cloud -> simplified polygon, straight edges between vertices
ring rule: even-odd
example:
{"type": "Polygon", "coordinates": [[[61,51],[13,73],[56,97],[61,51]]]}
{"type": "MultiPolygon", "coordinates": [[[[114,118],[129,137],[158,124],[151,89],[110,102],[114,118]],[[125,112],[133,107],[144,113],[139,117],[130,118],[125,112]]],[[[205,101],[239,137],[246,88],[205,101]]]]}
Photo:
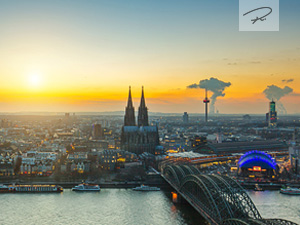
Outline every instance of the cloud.
{"type": "Polygon", "coordinates": [[[270,85],[272,86],[268,86],[263,92],[268,99],[271,100],[273,99],[278,101],[284,96],[293,92],[293,89],[287,86],[286,86],[283,88],[281,88],[275,85],[270,85]]]}
{"type": "Polygon", "coordinates": [[[199,88],[199,85],[195,83],[193,84],[192,84],[186,87],[189,89],[199,88]]]}
{"type": "Polygon", "coordinates": [[[294,93],[294,92],[289,95],[293,96],[298,97],[300,96],[300,93],[294,93]]]}
{"type": "Polygon", "coordinates": [[[286,86],[283,88],[281,88],[275,85],[270,85],[272,86],[268,86],[263,92],[268,99],[273,101],[273,100],[277,102],[278,111],[282,114],[286,114],[287,112],[284,106],[280,101],[280,99],[284,96],[293,92],[293,89],[287,86],[286,86]]]}
{"type": "Polygon", "coordinates": [[[216,78],[211,77],[210,79],[200,80],[199,84],[194,83],[186,87],[189,89],[199,88],[208,90],[209,91],[213,92],[213,95],[211,97],[210,112],[213,113],[215,112],[215,103],[217,98],[220,97],[224,97],[225,95],[224,91],[226,87],[232,86],[231,85],[231,83],[222,81],[216,78]]]}
{"type": "Polygon", "coordinates": [[[285,79],[281,81],[284,83],[289,83],[294,81],[294,79],[285,79]]]}

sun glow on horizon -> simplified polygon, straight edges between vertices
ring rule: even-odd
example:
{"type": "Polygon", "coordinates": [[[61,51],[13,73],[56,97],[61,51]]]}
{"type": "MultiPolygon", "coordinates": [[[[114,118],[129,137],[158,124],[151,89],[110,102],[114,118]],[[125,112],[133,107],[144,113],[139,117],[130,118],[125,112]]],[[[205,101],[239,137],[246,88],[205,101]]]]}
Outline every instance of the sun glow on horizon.
{"type": "Polygon", "coordinates": [[[28,77],[28,82],[31,88],[37,88],[41,87],[42,82],[41,75],[41,74],[36,72],[34,73],[30,73],[28,77]]]}
{"type": "MultiPolygon", "coordinates": [[[[149,111],[202,113],[204,109],[203,100],[206,94],[203,89],[188,89],[187,86],[212,77],[233,84],[224,91],[225,95],[217,98],[216,105],[220,113],[266,113],[269,103],[263,92],[269,85],[275,85],[281,88],[287,86],[295,90],[283,99],[288,113],[300,112],[299,106],[300,98],[300,52],[299,39],[300,31],[294,22],[300,20],[297,10],[300,6],[300,2],[294,3],[293,11],[286,2],[282,3],[282,24],[286,32],[264,33],[252,32],[246,35],[236,29],[236,19],[233,15],[237,9],[235,1],[218,3],[197,1],[187,4],[179,1],[173,4],[167,1],[154,2],[150,1],[137,1],[129,6],[124,1],[118,0],[114,3],[102,1],[93,1],[89,4],[79,0],[70,5],[68,1],[41,1],[37,4],[34,0],[14,0],[1,2],[0,13],[1,20],[0,53],[1,64],[0,69],[0,112],[11,112],[23,110],[74,111],[123,111],[128,97],[128,86],[131,85],[134,105],[138,110],[141,94],[141,86],[144,85],[146,102],[149,111]],[[224,20],[217,19],[210,11],[215,4],[225,6],[216,8],[218,13],[224,20]]],[[[214,93],[208,92],[209,99],[214,93]]]]}

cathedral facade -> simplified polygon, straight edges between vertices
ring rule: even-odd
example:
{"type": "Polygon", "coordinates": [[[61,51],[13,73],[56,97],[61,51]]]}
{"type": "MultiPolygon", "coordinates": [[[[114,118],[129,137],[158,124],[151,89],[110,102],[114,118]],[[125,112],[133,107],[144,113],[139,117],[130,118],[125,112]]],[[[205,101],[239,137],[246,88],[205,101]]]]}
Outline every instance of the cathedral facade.
{"type": "Polygon", "coordinates": [[[124,126],[122,128],[121,141],[121,145],[122,149],[138,154],[145,152],[155,154],[155,148],[159,145],[159,141],[158,126],[149,126],[148,115],[148,110],[146,106],[144,94],[144,90],[142,87],[142,94],[140,104],[138,111],[138,115],[137,126],[136,124],[135,115],[135,111],[133,105],[131,93],[131,89],[129,86],[129,94],[128,99],[127,106],[125,110],[124,122],[124,126]]]}

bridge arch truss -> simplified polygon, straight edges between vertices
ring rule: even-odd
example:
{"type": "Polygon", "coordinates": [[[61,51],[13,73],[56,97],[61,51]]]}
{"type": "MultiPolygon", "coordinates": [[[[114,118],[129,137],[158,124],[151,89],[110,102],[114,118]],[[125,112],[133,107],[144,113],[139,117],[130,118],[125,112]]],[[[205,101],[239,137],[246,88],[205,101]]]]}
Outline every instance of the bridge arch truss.
{"type": "Polygon", "coordinates": [[[199,170],[195,166],[181,165],[168,165],[163,170],[162,174],[169,183],[187,200],[212,224],[234,225],[263,224],[278,225],[276,224],[298,225],[289,221],[278,219],[263,219],[256,207],[244,189],[234,180],[228,176],[210,175],[201,175],[199,170]]]}

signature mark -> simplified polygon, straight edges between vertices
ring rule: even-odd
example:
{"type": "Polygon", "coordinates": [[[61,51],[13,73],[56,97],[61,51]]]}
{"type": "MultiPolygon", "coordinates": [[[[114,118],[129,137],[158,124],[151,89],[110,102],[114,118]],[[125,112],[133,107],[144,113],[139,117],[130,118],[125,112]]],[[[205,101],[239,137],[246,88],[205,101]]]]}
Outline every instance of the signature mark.
{"type": "Polygon", "coordinates": [[[261,17],[255,17],[257,18],[250,20],[254,22],[251,24],[253,24],[260,20],[261,21],[265,21],[267,16],[271,14],[272,12],[272,8],[270,7],[261,7],[256,9],[255,9],[248,12],[242,15],[244,16],[253,12],[256,11],[263,9],[269,9],[270,11],[265,15],[261,17]]]}

